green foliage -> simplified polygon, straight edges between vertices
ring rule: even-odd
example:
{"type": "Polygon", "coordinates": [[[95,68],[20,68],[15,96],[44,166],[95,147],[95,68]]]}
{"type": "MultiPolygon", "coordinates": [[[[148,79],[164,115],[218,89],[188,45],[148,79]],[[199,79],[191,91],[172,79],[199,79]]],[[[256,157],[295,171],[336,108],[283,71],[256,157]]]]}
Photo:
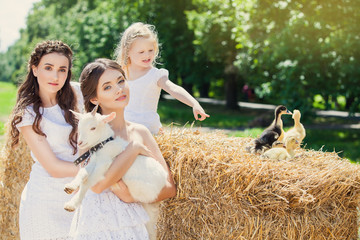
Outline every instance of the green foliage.
{"type": "Polygon", "coordinates": [[[26,28],[21,30],[21,38],[4,53],[0,53],[0,81],[17,82],[21,81],[26,73],[28,57],[36,43],[48,39],[60,39],[69,44],[74,51],[74,79],[77,79],[85,64],[99,57],[113,58],[114,51],[124,29],[137,20],[156,25],[161,45],[161,67],[169,68],[171,80],[182,85],[189,91],[193,90],[203,96],[225,99],[229,108],[236,108],[238,96],[244,83],[254,88],[259,100],[275,104],[283,104],[299,109],[304,113],[309,112],[315,107],[346,110],[352,113],[360,111],[360,86],[358,82],[360,75],[360,32],[358,26],[360,20],[359,1],[341,0],[285,0],[175,0],[171,1],[161,0],[93,0],[71,1],[42,0],[34,4],[27,18],[26,28]],[[321,102],[316,102],[317,97],[321,95],[321,102]]]}
{"type": "Polygon", "coordinates": [[[271,90],[269,99],[279,99],[281,103],[307,110],[311,110],[313,100],[316,95],[321,95],[325,102],[325,108],[329,110],[331,102],[336,101],[337,97],[342,95],[348,98],[347,109],[359,109],[359,87],[355,85],[355,79],[359,79],[359,70],[355,68],[360,62],[358,49],[360,34],[359,30],[354,27],[359,20],[360,15],[357,10],[360,5],[358,1],[338,0],[323,1],[317,0],[296,0],[294,1],[258,1],[253,12],[249,33],[256,46],[253,50],[256,61],[253,67],[257,76],[254,80],[257,84],[271,82],[271,90]]]}
{"type": "Polygon", "coordinates": [[[243,1],[237,0],[236,1],[230,0],[225,1],[213,0],[209,1],[201,0],[194,0],[195,9],[187,12],[188,22],[189,28],[194,31],[195,38],[194,42],[195,48],[195,54],[204,57],[221,69],[224,80],[225,88],[225,98],[227,107],[237,109],[237,100],[238,85],[242,86],[245,82],[244,76],[247,74],[247,67],[246,55],[248,48],[251,44],[248,40],[246,30],[248,23],[249,12],[254,1],[250,0],[243,1]]]}
{"type": "MultiPolygon", "coordinates": [[[[239,111],[230,110],[221,105],[207,104],[201,104],[211,117],[202,122],[194,120],[192,109],[176,100],[159,101],[159,114],[164,127],[174,122],[176,126],[189,126],[194,123],[194,127],[208,127],[214,129],[223,128],[227,130],[238,130],[229,132],[229,136],[244,137],[258,137],[265,128],[248,128],[250,122],[260,115],[265,113],[271,114],[271,112],[260,110],[255,110],[243,109],[239,111]]],[[[360,146],[360,130],[356,129],[342,130],[332,130],[307,128],[307,135],[304,141],[305,148],[317,150],[321,149],[328,152],[336,151],[341,157],[345,157],[353,161],[360,162],[359,152],[360,146]]],[[[0,114],[0,135],[4,135],[4,125],[16,101],[16,86],[10,83],[0,82],[0,114]]],[[[306,127],[310,124],[327,125],[333,125],[355,123],[359,122],[355,118],[354,120],[331,118],[321,118],[317,117],[310,123],[303,123],[306,127]]],[[[289,126],[293,123],[288,121],[284,117],[284,125],[289,126]]]]}

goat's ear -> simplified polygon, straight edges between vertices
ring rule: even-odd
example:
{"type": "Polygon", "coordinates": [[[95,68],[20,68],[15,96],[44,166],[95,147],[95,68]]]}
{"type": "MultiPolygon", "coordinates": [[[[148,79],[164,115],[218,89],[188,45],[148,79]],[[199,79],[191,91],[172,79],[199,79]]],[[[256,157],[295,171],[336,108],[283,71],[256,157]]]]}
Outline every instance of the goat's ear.
{"type": "Polygon", "coordinates": [[[98,105],[95,105],[95,106],[91,112],[91,115],[94,116],[95,116],[96,113],[98,108],[98,105]]]}
{"type": "Polygon", "coordinates": [[[116,117],[116,113],[114,112],[111,113],[107,115],[104,115],[102,121],[105,123],[107,123],[111,121],[116,117]]]}
{"type": "Polygon", "coordinates": [[[82,115],[81,113],[76,112],[72,110],[69,111],[72,112],[74,115],[76,119],[80,120],[80,119],[82,115]]]}

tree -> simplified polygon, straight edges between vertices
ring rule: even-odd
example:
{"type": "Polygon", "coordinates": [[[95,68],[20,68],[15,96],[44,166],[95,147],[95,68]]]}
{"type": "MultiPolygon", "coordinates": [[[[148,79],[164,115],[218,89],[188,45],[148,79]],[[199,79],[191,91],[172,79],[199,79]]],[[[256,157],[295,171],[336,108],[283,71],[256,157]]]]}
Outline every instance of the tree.
{"type": "Polygon", "coordinates": [[[305,110],[311,110],[315,96],[319,95],[323,97],[327,109],[331,108],[330,103],[335,102],[338,96],[346,96],[350,106],[359,105],[359,89],[354,87],[355,79],[359,79],[359,71],[355,71],[355,65],[359,64],[358,60],[360,31],[355,26],[359,19],[358,9],[360,5],[359,1],[337,0],[331,0],[327,1],[313,0],[278,1],[259,0],[255,6],[251,19],[251,26],[249,34],[256,47],[253,51],[253,58],[257,60],[254,64],[254,76],[257,76],[258,83],[271,89],[271,98],[278,99],[283,103],[295,107],[300,107],[305,110]]]}
{"type": "Polygon", "coordinates": [[[247,39],[246,29],[248,12],[251,8],[252,1],[230,0],[225,1],[215,0],[194,0],[195,10],[187,12],[189,27],[195,32],[195,45],[200,49],[199,52],[204,52],[210,61],[214,63],[223,70],[223,74],[225,82],[225,94],[226,106],[231,109],[238,109],[237,98],[239,79],[242,84],[245,78],[244,74],[246,66],[236,66],[235,63],[239,54],[246,51],[250,45],[247,39]]]}

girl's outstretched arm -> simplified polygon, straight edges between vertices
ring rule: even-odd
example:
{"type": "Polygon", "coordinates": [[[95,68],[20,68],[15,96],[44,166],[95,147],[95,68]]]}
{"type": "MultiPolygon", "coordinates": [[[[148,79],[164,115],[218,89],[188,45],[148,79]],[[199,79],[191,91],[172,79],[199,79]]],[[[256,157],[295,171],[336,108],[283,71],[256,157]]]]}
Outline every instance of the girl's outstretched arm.
{"type": "Polygon", "coordinates": [[[180,86],[177,85],[172,82],[166,77],[163,77],[158,80],[158,86],[168,93],[173,97],[185,104],[193,108],[193,113],[196,120],[204,121],[207,117],[210,117],[210,115],[206,114],[204,110],[196,99],[189,94],[185,89],[180,86]],[[200,118],[197,116],[200,115],[200,118]]]}
{"type": "Polygon", "coordinates": [[[71,162],[67,162],[56,157],[49,144],[45,136],[38,135],[32,128],[32,124],[27,126],[20,127],[21,133],[30,149],[33,153],[39,162],[51,176],[56,178],[71,177],[75,176],[80,169],[71,162]]]}

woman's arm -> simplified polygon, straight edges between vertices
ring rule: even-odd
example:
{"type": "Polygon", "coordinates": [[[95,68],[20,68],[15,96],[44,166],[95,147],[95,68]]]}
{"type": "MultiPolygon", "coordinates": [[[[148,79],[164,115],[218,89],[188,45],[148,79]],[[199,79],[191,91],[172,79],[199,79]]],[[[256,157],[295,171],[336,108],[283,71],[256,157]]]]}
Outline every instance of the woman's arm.
{"type": "Polygon", "coordinates": [[[173,178],[172,174],[161,152],[157,143],[151,133],[146,129],[145,133],[144,134],[144,143],[149,149],[153,154],[155,159],[161,163],[164,168],[168,173],[168,181],[170,184],[169,186],[165,186],[160,192],[157,199],[153,202],[163,201],[162,200],[176,196],[176,187],[173,178]]]}
{"type": "Polygon", "coordinates": [[[39,162],[51,176],[56,178],[71,177],[75,176],[80,169],[71,162],[64,161],[56,157],[49,144],[45,136],[38,135],[32,128],[32,124],[27,126],[20,127],[22,134],[27,144],[39,162]]]}
{"type": "MultiPolygon", "coordinates": [[[[158,198],[154,201],[157,202],[169,198],[176,196],[176,189],[171,172],[165,161],[159,148],[155,140],[148,129],[142,125],[138,132],[143,140],[144,144],[149,150],[152,154],[151,157],[159,161],[164,168],[168,173],[168,181],[170,184],[170,186],[166,186],[160,191],[158,198]]],[[[135,202],[128,189],[124,182],[121,180],[117,182],[117,185],[111,189],[115,195],[117,195],[122,201],[127,202],[135,202]]]]}
{"type": "Polygon", "coordinates": [[[128,145],[123,152],[120,153],[114,160],[105,174],[105,178],[92,187],[92,191],[96,193],[100,193],[114,184],[120,180],[123,177],[134,161],[139,154],[147,155],[151,155],[151,152],[142,144],[136,141],[131,141],[128,145]]]}
{"type": "Polygon", "coordinates": [[[208,117],[211,117],[207,114],[206,114],[204,110],[196,99],[189,94],[185,89],[180,86],[177,85],[172,82],[166,77],[162,77],[162,78],[158,80],[158,86],[168,93],[173,97],[185,104],[193,108],[193,113],[196,120],[200,120],[200,121],[204,120],[208,117]],[[198,118],[198,115],[200,115],[200,118],[198,118]]]}

